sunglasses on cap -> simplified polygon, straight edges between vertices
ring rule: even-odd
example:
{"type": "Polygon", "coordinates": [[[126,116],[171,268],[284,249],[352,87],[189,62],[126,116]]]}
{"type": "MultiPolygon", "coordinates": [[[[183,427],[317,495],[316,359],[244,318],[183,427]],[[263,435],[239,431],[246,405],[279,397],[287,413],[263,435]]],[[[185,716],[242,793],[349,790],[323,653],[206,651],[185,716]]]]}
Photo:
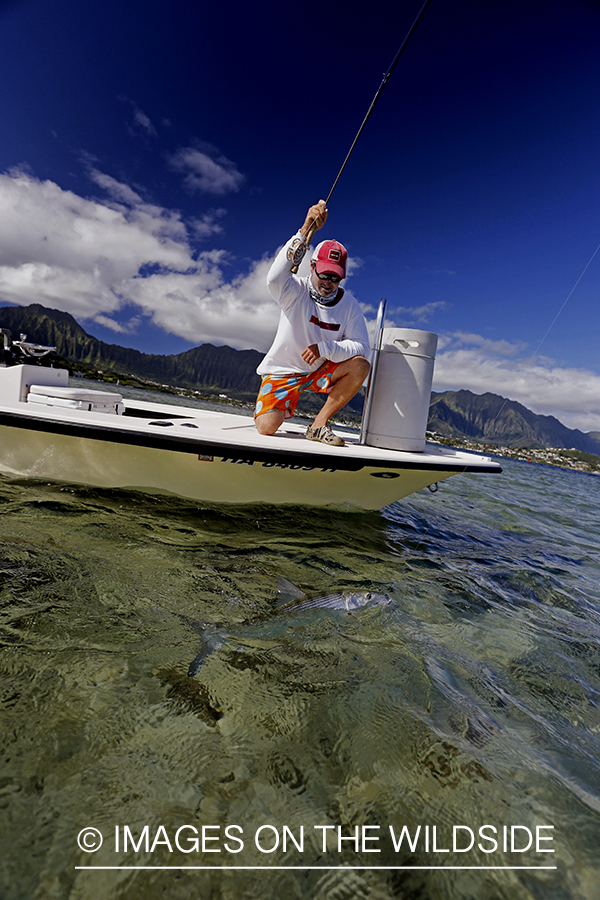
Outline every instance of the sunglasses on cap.
{"type": "Polygon", "coordinates": [[[315,270],[316,274],[319,280],[323,281],[327,280],[334,284],[338,283],[342,280],[340,276],[332,274],[326,273],[320,273],[315,270]]]}

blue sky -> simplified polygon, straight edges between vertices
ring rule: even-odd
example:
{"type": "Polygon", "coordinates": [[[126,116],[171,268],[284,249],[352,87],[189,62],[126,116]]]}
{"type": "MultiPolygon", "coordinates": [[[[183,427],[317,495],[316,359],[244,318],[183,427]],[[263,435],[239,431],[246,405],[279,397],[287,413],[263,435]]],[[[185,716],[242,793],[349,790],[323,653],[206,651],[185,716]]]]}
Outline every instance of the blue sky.
{"type": "MultiPolygon", "coordinates": [[[[40,304],[69,311],[95,337],[150,352],[174,353],[206,341],[266,350],[274,332],[278,314],[263,283],[270,260],[283,241],[301,225],[308,205],[326,196],[380,82],[421,6],[421,0],[357,5],[344,15],[340,3],[218,3],[142,0],[84,4],[70,0],[0,0],[0,303],[40,304]]],[[[600,431],[600,252],[600,177],[600,3],[589,0],[497,0],[434,0],[386,87],[329,203],[330,217],[319,238],[335,237],[346,244],[354,264],[347,285],[372,321],[380,297],[388,299],[388,325],[423,328],[440,334],[434,388],[497,392],[580,429],[600,431]]]]}

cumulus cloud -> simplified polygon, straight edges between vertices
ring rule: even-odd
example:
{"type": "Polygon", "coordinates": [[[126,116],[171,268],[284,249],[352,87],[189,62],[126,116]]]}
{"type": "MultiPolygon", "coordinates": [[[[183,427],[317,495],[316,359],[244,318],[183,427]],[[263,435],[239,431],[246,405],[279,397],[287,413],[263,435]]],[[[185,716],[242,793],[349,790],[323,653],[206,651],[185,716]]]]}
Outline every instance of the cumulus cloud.
{"type": "Polygon", "coordinates": [[[505,340],[495,341],[476,334],[463,332],[454,332],[449,334],[440,336],[438,346],[439,349],[449,349],[456,350],[467,347],[476,347],[494,356],[509,357],[513,357],[524,354],[527,349],[527,343],[519,341],[509,341],[505,340]]]}
{"type": "Polygon", "coordinates": [[[423,325],[428,322],[435,313],[447,307],[448,304],[444,301],[436,301],[416,307],[395,307],[395,314],[403,319],[404,323],[423,325]]]}
{"type": "Polygon", "coordinates": [[[460,333],[440,336],[439,350],[436,359],[433,389],[437,391],[466,389],[478,394],[490,392],[518,401],[538,414],[555,416],[568,427],[588,431],[600,431],[600,376],[592,371],[561,366],[548,359],[523,357],[524,346],[519,342],[491,341],[481,336],[460,333]]]}
{"type": "Polygon", "coordinates": [[[226,283],[220,264],[221,259],[217,256],[212,264],[205,258],[205,266],[198,272],[169,272],[159,273],[143,278],[132,278],[124,287],[129,299],[151,313],[153,321],[160,327],[196,343],[205,342],[220,344],[226,343],[241,349],[267,350],[275,331],[278,319],[278,310],[266,290],[266,276],[271,260],[265,259],[254,264],[249,272],[226,283]]]}
{"type": "Polygon", "coordinates": [[[95,322],[119,334],[127,334],[135,331],[136,327],[140,324],[140,316],[135,316],[129,321],[125,325],[112,319],[108,316],[100,314],[97,314],[94,319],[95,322]]]}
{"type": "Polygon", "coordinates": [[[224,211],[217,210],[187,225],[177,211],[167,210],[144,201],[140,193],[93,168],[90,173],[93,183],[107,193],[107,199],[86,199],[50,181],[40,181],[27,172],[14,170],[0,176],[0,300],[23,305],[37,302],[107,326],[116,331],[132,330],[117,320],[119,311],[132,304],[160,327],[191,342],[228,343],[240,348],[266,349],[276,328],[277,311],[264,286],[268,260],[256,262],[245,275],[226,281],[227,254],[222,249],[193,253],[189,232],[213,233],[224,211]]]}
{"type": "Polygon", "coordinates": [[[198,239],[205,239],[215,234],[223,233],[223,228],[219,221],[222,217],[226,215],[226,210],[221,208],[209,211],[198,218],[194,218],[190,220],[190,226],[198,239]]]}
{"type": "Polygon", "coordinates": [[[184,174],[184,182],[190,191],[197,191],[219,195],[238,191],[244,180],[243,174],[239,172],[235,164],[222,155],[214,148],[209,145],[202,145],[198,147],[187,147],[181,148],[169,158],[172,168],[184,174]]]}
{"type": "MultiPolygon", "coordinates": [[[[355,274],[364,264],[363,260],[359,257],[353,256],[349,256],[347,260],[346,270],[348,275],[355,274]]],[[[311,255],[312,257],[314,254],[314,249],[311,255]]]]}
{"type": "Polygon", "coordinates": [[[17,303],[39,302],[68,309],[75,314],[93,317],[98,312],[116,310],[120,304],[119,286],[145,263],[160,259],[161,265],[182,270],[190,265],[190,253],[182,239],[186,228],[176,214],[156,215],[142,203],[133,207],[85,199],[49,181],[41,182],[25,172],[13,172],[0,176],[0,292],[4,299],[17,303]]]}
{"type": "Polygon", "coordinates": [[[144,201],[141,196],[128,185],[122,183],[91,166],[88,170],[88,174],[91,180],[104,190],[108,197],[98,202],[103,206],[108,207],[118,212],[126,222],[137,225],[146,232],[154,235],[159,239],[167,237],[175,241],[185,242],[187,238],[187,229],[179,212],[166,209],[144,201]]]}

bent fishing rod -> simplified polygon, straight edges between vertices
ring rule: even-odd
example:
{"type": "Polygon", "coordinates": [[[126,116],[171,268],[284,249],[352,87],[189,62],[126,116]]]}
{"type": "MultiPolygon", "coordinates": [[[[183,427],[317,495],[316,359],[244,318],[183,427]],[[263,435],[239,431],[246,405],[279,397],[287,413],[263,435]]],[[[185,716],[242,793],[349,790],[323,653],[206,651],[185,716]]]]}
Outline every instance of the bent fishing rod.
{"type": "MultiPolygon", "coordinates": [[[[344,169],[357,143],[360,136],[395,68],[420,22],[431,0],[425,0],[423,5],[392,62],[388,70],[384,75],[381,83],[369,107],[361,125],[329,192],[325,201],[326,205],[329,201],[344,169]]],[[[310,245],[313,236],[317,229],[314,222],[306,238],[306,248],[310,245]]],[[[294,266],[291,271],[298,272],[298,266],[294,266]]]]}

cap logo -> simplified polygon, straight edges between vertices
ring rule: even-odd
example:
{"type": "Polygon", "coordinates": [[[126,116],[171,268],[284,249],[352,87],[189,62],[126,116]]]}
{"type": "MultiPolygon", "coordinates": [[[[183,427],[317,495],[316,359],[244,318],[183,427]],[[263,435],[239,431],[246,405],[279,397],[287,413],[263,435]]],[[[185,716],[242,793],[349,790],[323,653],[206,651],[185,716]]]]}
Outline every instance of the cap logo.
{"type": "Polygon", "coordinates": [[[338,249],[330,248],[328,255],[328,260],[339,262],[341,258],[341,253],[338,249]]]}

